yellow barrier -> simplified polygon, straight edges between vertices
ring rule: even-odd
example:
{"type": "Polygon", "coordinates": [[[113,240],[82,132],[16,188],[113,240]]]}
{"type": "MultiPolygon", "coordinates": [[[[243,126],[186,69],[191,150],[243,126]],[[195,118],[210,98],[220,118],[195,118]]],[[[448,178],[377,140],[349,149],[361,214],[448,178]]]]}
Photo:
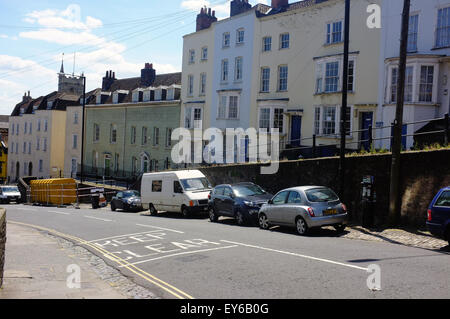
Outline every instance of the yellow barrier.
{"type": "Polygon", "coordinates": [[[54,204],[58,205],[69,204],[75,203],[77,199],[76,181],[71,178],[57,178],[53,179],[47,179],[33,180],[30,182],[31,194],[31,201],[43,204],[54,204]]]}

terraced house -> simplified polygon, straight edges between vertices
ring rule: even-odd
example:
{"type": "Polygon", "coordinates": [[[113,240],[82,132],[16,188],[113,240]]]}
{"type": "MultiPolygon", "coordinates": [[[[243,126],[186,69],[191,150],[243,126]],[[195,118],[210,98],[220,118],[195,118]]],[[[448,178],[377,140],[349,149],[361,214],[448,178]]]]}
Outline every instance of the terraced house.
{"type": "MultiPolygon", "coordinates": [[[[312,135],[316,135],[317,145],[323,145],[326,153],[334,153],[340,137],[340,111],[342,86],[344,34],[344,0],[307,0],[290,3],[286,0],[272,0],[270,5],[258,4],[252,7],[246,0],[233,0],[230,4],[230,17],[219,21],[213,15],[203,24],[205,9],[197,16],[197,31],[184,37],[183,58],[183,87],[193,83],[193,90],[182,90],[183,110],[192,101],[200,101],[195,84],[200,82],[201,74],[195,73],[194,67],[206,66],[201,71],[208,80],[202,103],[199,107],[198,119],[203,121],[203,130],[209,127],[228,128],[256,128],[260,135],[277,128],[281,134],[280,150],[309,146],[313,143],[312,135]],[[208,45],[208,66],[194,53],[202,51],[202,45],[208,45]]],[[[367,1],[353,0],[350,39],[350,57],[348,95],[348,110],[345,120],[347,133],[347,148],[358,149],[366,138],[362,133],[353,132],[375,124],[376,118],[381,30],[367,28],[367,1]]],[[[285,151],[282,156],[297,158],[300,152],[285,151]]],[[[240,140],[240,147],[248,148],[246,141],[240,140]]],[[[381,4],[382,0],[373,0],[372,4],[381,4]]],[[[308,155],[306,148],[302,155],[308,155]]]]}
{"type": "Polygon", "coordinates": [[[114,71],[107,71],[102,83],[102,87],[90,93],[91,97],[86,103],[85,124],[84,159],[85,173],[95,176],[102,176],[127,177],[136,176],[144,172],[155,171],[173,167],[171,156],[172,143],[171,136],[173,130],[179,127],[180,119],[180,105],[181,73],[157,74],[152,64],[146,63],[139,77],[116,79],[114,71]]]}

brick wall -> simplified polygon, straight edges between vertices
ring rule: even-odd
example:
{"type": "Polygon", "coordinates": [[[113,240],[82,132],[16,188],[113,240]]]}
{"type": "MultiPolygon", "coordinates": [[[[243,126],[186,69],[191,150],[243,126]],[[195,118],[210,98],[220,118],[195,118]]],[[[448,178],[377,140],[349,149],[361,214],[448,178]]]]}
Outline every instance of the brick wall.
{"type": "Polygon", "coordinates": [[[2,286],[3,278],[3,271],[5,255],[6,234],[6,210],[0,208],[0,287],[2,286]]]}
{"type": "MultiPolygon", "coordinates": [[[[246,164],[210,167],[201,169],[213,185],[246,181],[251,181],[274,193],[284,188],[302,185],[324,185],[338,191],[338,165],[340,160],[336,157],[313,160],[304,160],[281,162],[278,172],[273,175],[260,175],[260,164],[246,164]]],[[[424,226],[427,206],[440,188],[450,185],[450,150],[445,150],[414,152],[403,153],[401,159],[402,164],[401,173],[402,184],[401,195],[402,204],[401,213],[403,225],[424,226]]],[[[360,193],[362,177],[366,175],[373,175],[375,180],[374,185],[376,193],[375,216],[375,224],[380,225],[386,222],[389,204],[389,185],[391,158],[390,154],[350,157],[346,158],[346,189],[342,198],[349,210],[353,221],[361,222],[360,205],[361,197],[360,193]]]]}

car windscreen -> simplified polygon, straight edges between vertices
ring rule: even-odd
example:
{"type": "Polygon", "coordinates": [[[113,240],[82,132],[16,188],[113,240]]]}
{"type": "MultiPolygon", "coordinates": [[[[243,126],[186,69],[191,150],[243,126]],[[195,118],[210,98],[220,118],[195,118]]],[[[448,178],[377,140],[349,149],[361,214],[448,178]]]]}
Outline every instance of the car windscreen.
{"type": "Polygon", "coordinates": [[[139,197],[140,196],[139,192],[135,191],[126,191],[128,192],[123,192],[123,198],[127,198],[130,197],[135,196],[139,197]]]}
{"type": "Polygon", "coordinates": [[[2,191],[5,192],[19,192],[18,188],[16,187],[2,187],[2,191]]]}
{"type": "Polygon", "coordinates": [[[335,201],[339,199],[338,197],[331,189],[327,188],[313,188],[315,189],[310,189],[305,191],[305,193],[309,202],[328,202],[335,201]]]}
{"type": "Polygon", "coordinates": [[[232,187],[236,195],[240,197],[254,196],[267,194],[266,193],[266,192],[258,186],[256,185],[236,185],[232,187]]]}
{"type": "Polygon", "coordinates": [[[211,189],[212,187],[209,182],[206,178],[191,178],[187,179],[181,179],[180,181],[185,191],[191,191],[198,190],[211,189]]]}
{"type": "Polygon", "coordinates": [[[439,206],[450,207],[450,191],[443,191],[442,193],[436,201],[435,205],[433,206],[439,206]]]}

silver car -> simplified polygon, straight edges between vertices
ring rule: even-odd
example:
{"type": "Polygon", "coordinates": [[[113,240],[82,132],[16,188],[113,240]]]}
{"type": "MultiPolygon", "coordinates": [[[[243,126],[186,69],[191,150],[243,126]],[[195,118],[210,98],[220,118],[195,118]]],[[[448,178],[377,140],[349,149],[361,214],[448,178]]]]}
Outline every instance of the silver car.
{"type": "Polygon", "coordinates": [[[282,190],[275,195],[269,202],[261,207],[258,217],[259,221],[259,226],[263,229],[267,229],[272,225],[292,226],[296,228],[299,235],[306,235],[309,229],[324,226],[334,226],[338,232],[343,232],[347,223],[347,210],[345,205],[341,203],[337,195],[331,189],[321,186],[301,186],[282,190]]]}

